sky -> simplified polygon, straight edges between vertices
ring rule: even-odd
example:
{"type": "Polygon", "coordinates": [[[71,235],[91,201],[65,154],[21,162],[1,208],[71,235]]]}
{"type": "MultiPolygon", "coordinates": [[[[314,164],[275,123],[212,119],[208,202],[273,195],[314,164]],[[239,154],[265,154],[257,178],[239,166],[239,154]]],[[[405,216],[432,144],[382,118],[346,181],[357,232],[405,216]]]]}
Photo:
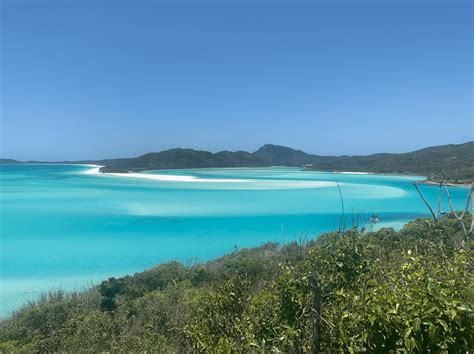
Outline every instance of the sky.
{"type": "Polygon", "coordinates": [[[183,147],[214,151],[227,150],[253,151],[265,143],[285,145],[320,155],[365,154],[380,152],[406,152],[427,146],[470,141],[473,135],[473,2],[452,0],[310,1],[198,1],[28,0],[1,0],[0,157],[24,160],[71,160],[128,157],[176,147],[183,147]]]}

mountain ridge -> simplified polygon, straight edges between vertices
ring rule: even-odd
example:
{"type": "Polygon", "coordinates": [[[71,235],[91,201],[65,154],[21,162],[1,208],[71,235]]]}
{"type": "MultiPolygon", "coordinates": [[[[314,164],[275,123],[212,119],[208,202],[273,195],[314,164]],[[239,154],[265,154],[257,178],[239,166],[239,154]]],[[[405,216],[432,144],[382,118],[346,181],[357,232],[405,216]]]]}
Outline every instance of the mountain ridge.
{"type": "MultiPolygon", "coordinates": [[[[252,153],[244,151],[222,151],[214,153],[207,151],[181,148],[177,148],[144,154],[137,157],[94,160],[68,161],[54,162],[28,161],[28,163],[46,163],[97,164],[103,166],[100,172],[137,172],[147,170],[201,168],[236,167],[256,167],[279,166],[302,167],[312,170],[327,171],[342,171],[426,175],[432,180],[439,180],[443,178],[450,182],[459,183],[471,183],[474,178],[474,140],[460,144],[448,144],[429,147],[405,153],[379,153],[368,155],[355,155],[329,156],[310,154],[303,151],[280,145],[266,144],[252,153]]],[[[0,159],[0,164],[22,163],[23,162],[11,159],[0,159]]]]}

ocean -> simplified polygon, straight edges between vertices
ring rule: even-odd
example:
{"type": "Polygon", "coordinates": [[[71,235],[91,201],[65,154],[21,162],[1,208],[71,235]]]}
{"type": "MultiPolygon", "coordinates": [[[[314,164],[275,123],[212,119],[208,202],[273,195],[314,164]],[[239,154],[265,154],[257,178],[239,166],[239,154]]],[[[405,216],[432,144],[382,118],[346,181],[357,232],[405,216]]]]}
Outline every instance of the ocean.
{"type": "MultiPolygon", "coordinates": [[[[376,213],[379,221],[374,228],[387,227],[401,228],[407,221],[430,215],[412,184],[415,180],[423,180],[423,176],[398,176],[316,172],[284,167],[258,168],[234,168],[148,171],[142,174],[129,176],[98,174],[96,168],[83,165],[22,165],[0,165],[0,317],[7,316],[27,302],[35,299],[43,292],[53,290],[80,291],[112,276],[120,276],[141,271],[165,261],[178,260],[188,264],[209,260],[241,248],[256,246],[272,241],[282,243],[294,241],[303,242],[338,228],[341,215],[341,201],[336,182],[339,184],[344,203],[345,227],[362,226],[376,213]]],[[[451,187],[451,194],[456,207],[463,208],[468,188],[451,187]]],[[[422,185],[422,190],[435,208],[437,204],[437,186],[422,185]]],[[[444,199],[443,207],[446,212],[450,210],[444,199]]]]}

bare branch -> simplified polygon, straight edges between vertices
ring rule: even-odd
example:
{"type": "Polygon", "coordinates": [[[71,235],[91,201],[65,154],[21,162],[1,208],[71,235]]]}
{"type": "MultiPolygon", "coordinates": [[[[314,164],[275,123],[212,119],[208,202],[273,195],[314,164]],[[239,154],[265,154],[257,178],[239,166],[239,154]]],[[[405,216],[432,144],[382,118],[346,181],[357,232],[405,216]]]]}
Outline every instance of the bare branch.
{"type": "Polygon", "coordinates": [[[472,193],[472,186],[468,196],[466,204],[468,206],[466,207],[461,215],[458,215],[456,212],[450,196],[449,190],[446,183],[444,183],[444,186],[446,193],[449,205],[451,209],[453,215],[454,215],[461,227],[464,235],[467,239],[468,233],[468,232],[464,223],[463,220],[464,215],[469,204],[469,201],[471,197],[472,193]]]}
{"type": "Polygon", "coordinates": [[[340,231],[344,231],[345,229],[345,221],[344,212],[345,214],[344,207],[344,203],[343,196],[341,191],[340,186],[338,181],[336,181],[337,187],[339,192],[341,203],[341,216],[338,229],[340,231]]]}
{"type": "Polygon", "coordinates": [[[442,195],[442,185],[444,181],[444,176],[439,183],[438,194],[438,202],[437,219],[439,220],[441,213],[442,195]]]}
{"type": "Polygon", "coordinates": [[[422,200],[426,206],[429,210],[433,218],[433,219],[436,223],[438,222],[438,218],[427,201],[426,200],[419,187],[418,188],[418,184],[415,182],[413,182],[413,184],[418,192],[422,200]]]}
{"type": "Polygon", "coordinates": [[[473,189],[472,184],[471,187],[469,191],[468,195],[466,199],[465,206],[462,213],[461,218],[465,218],[464,217],[466,213],[469,208],[469,203],[472,197],[472,193],[473,189]]]}
{"type": "Polygon", "coordinates": [[[459,218],[459,217],[456,213],[449,191],[448,187],[447,187],[446,183],[443,183],[446,192],[448,203],[453,214],[458,220],[459,218]]]}

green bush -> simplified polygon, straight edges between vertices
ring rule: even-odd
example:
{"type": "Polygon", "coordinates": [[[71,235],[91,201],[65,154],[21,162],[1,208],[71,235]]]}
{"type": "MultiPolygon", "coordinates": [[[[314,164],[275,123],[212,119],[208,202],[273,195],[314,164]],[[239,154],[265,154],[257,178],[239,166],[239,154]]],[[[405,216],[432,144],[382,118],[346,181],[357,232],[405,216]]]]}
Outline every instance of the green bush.
{"type": "Polygon", "coordinates": [[[461,248],[459,224],[449,215],[438,224],[426,219],[415,220],[398,232],[386,228],[375,232],[363,232],[353,229],[343,233],[329,233],[304,245],[293,243],[281,247],[274,243],[234,252],[216,260],[191,266],[170,262],[141,273],[117,279],[112,278],[86,292],[78,294],[53,293],[25,307],[0,324],[0,352],[22,351],[155,351],[166,352],[187,351],[222,352],[253,351],[310,352],[315,314],[313,307],[313,276],[317,273],[320,283],[320,347],[327,352],[464,352],[474,349],[473,316],[472,301],[474,297],[472,242],[461,248]]]}

